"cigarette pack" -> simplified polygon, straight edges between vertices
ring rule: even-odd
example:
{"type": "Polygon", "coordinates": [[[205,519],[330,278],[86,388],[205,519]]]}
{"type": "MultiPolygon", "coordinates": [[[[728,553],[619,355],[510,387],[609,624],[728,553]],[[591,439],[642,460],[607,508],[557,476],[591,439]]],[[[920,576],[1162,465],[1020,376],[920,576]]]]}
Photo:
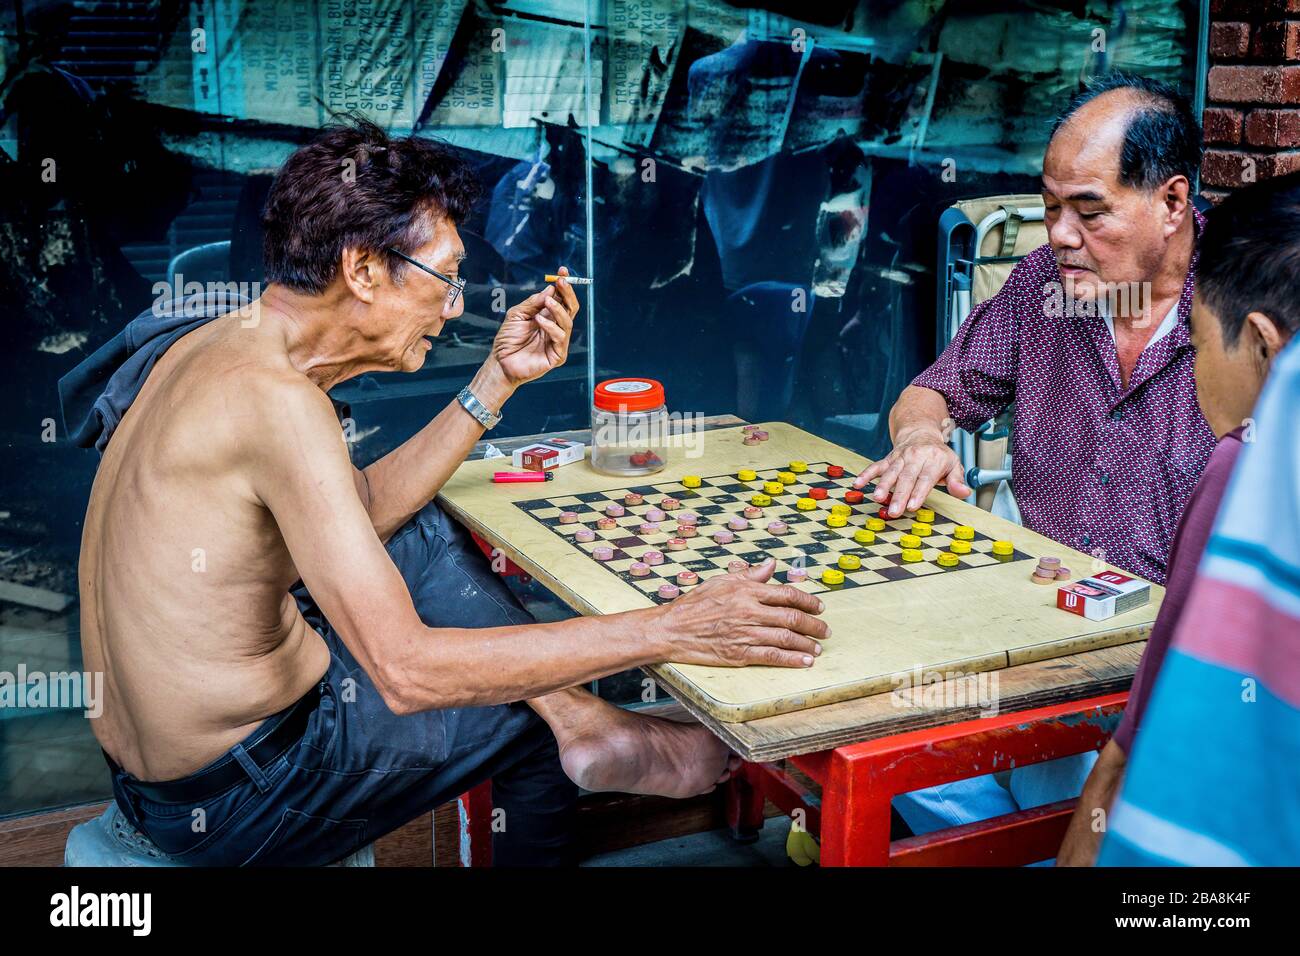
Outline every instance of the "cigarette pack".
{"type": "Polygon", "coordinates": [[[1063,585],[1058,589],[1057,608],[1083,616],[1091,620],[1103,620],[1147,604],[1150,598],[1150,584],[1144,581],[1112,570],[1107,570],[1096,575],[1063,585]]]}
{"type": "Polygon", "coordinates": [[[561,438],[552,438],[526,446],[513,452],[512,460],[514,467],[535,471],[550,470],[583,459],[585,447],[583,443],[561,438]]]}

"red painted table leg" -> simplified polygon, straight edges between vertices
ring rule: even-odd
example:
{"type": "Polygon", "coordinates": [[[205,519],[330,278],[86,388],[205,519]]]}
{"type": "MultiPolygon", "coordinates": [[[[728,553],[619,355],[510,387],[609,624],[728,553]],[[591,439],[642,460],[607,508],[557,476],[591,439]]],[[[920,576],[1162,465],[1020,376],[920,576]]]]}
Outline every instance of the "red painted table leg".
{"type": "Polygon", "coordinates": [[[461,795],[457,802],[459,817],[460,851],[460,863],[462,867],[490,867],[492,861],[491,838],[492,797],[491,780],[487,780],[461,795]]]}
{"type": "MultiPolygon", "coordinates": [[[[1125,692],[862,742],[830,751],[791,758],[794,764],[823,786],[820,831],[822,866],[933,865],[1021,865],[1053,856],[1074,806],[1071,800],[890,843],[890,804],[896,795],[944,783],[1098,749],[1109,738],[1129,696],[1125,692]]],[[[790,789],[771,768],[765,768],[764,787],[790,789]]]]}
{"type": "Polygon", "coordinates": [[[756,841],[764,820],[764,797],[761,788],[756,785],[756,774],[763,768],[746,762],[724,785],[724,791],[727,820],[733,838],[746,843],[756,841]]]}
{"type": "Polygon", "coordinates": [[[820,836],[822,866],[885,866],[889,864],[890,841],[890,804],[892,796],[885,787],[873,785],[866,762],[847,758],[839,747],[832,755],[828,776],[823,784],[823,800],[820,836]]]}
{"type": "Polygon", "coordinates": [[[490,543],[475,532],[470,531],[471,536],[482,552],[492,563],[493,570],[500,575],[517,577],[526,584],[532,580],[530,575],[507,557],[500,550],[493,547],[490,543]]]}

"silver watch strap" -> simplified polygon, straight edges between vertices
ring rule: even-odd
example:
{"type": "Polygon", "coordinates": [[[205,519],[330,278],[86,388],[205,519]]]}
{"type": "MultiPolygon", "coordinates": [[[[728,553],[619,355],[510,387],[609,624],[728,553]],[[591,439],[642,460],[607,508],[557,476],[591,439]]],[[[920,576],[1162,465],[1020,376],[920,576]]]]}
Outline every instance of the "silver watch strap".
{"type": "Polygon", "coordinates": [[[488,407],[477,398],[467,385],[458,393],[457,400],[484,428],[489,430],[496,426],[502,419],[502,415],[492,413],[488,407]]]}

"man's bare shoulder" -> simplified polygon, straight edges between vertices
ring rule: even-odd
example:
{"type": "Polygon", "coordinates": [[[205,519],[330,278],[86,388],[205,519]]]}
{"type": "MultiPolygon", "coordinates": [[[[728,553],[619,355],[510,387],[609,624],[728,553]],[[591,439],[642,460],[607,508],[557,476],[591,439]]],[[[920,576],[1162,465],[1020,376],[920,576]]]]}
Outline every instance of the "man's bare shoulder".
{"type": "Polygon", "coordinates": [[[330,447],[332,437],[342,447],[340,427],[327,394],[293,365],[274,336],[218,318],[192,342],[180,341],[175,356],[167,355],[152,375],[140,402],[140,427],[153,436],[148,443],[172,462],[197,469],[209,477],[234,473],[250,479],[255,468],[284,460],[286,451],[303,458],[305,449],[330,447]]]}
{"type": "Polygon", "coordinates": [[[242,437],[238,449],[249,460],[270,464],[294,460],[311,461],[324,451],[346,454],[342,433],[333,405],[325,392],[295,369],[270,366],[255,366],[242,369],[234,381],[229,381],[231,418],[239,424],[242,437]]]}

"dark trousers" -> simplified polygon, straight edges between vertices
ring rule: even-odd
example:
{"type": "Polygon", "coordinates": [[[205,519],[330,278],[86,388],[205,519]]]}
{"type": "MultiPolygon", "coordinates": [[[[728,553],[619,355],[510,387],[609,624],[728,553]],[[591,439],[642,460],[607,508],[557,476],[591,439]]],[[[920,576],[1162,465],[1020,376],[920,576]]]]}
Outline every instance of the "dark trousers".
{"type": "MultiPolygon", "coordinates": [[[[293,712],[293,706],[270,718],[218,760],[180,781],[147,785],[153,792],[142,794],[140,781],[111,764],[115,798],[127,818],[167,854],[192,865],[322,865],[337,860],[489,778],[493,780],[493,858],[498,865],[554,865],[570,863],[571,833],[577,789],[560,768],[556,743],[548,726],[524,703],[430,711],[400,717],[393,714],[303,586],[293,592],[307,621],[324,637],[331,654],[327,673],[301,704],[311,709],[302,738],[262,767],[248,755],[256,743],[293,712]],[[236,784],[209,796],[168,799],[168,784],[190,787],[233,761],[244,770],[236,784]]],[[[422,620],[429,626],[470,628],[532,623],[530,618],[462,528],[431,503],[394,535],[386,548],[401,572],[422,620]]]]}

